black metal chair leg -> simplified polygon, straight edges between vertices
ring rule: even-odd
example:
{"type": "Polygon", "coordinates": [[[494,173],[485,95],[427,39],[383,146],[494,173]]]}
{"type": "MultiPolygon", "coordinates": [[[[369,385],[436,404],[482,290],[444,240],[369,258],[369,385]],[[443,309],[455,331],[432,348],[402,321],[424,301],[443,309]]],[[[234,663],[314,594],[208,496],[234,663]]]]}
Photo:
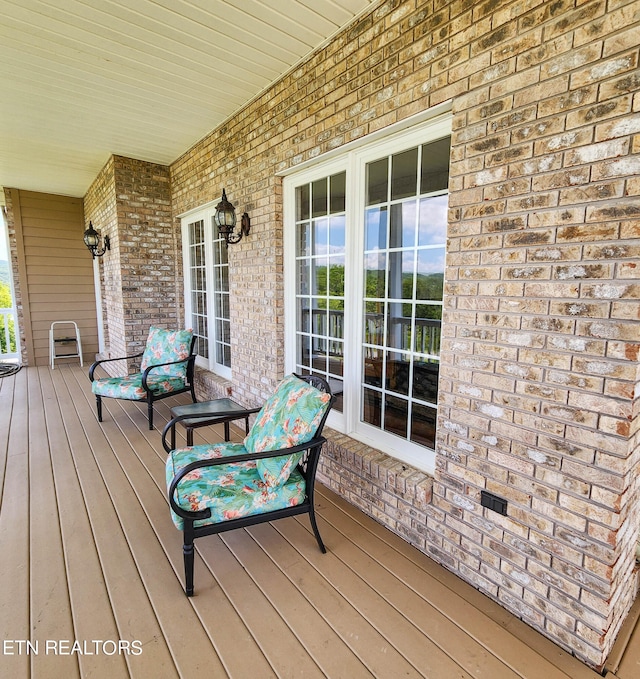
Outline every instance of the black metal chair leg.
{"type": "Polygon", "coordinates": [[[315,516],[313,505],[309,510],[309,515],[311,526],[317,541],[319,547],[322,553],[326,553],[326,548],[324,544],[318,528],[315,516]]]}
{"type": "Polygon", "coordinates": [[[194,596],[194,545],[193,528],[189,529],[185,524],[183,538],[184,542],[183,547],[183,552],[185,576],[185,592],[188,597],[194,596]]]}
{"type": "Polygon", "coordinates": [[[101,422],[103,421],[102,416],[102,401],[101,396],[97,395],[96,396],[96,402],[98,421],[101,422]]]}
{"type": "Polygon", "coordinates": [[[153,401],[150,397],[148,400],[148,412],[149,430],[153,430],[153,401]]]}

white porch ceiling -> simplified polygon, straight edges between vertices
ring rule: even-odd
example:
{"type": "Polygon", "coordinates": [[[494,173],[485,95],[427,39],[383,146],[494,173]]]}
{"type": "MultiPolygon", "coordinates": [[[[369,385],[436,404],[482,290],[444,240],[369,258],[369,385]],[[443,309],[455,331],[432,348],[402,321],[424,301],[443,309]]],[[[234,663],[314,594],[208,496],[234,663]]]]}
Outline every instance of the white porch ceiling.
{"type": "Polygon", "coordinates": [[[81,197],[112,153],[167,165],[366,10],[377,0],[1,0],[0,15],[0,186],[81,197]]]}

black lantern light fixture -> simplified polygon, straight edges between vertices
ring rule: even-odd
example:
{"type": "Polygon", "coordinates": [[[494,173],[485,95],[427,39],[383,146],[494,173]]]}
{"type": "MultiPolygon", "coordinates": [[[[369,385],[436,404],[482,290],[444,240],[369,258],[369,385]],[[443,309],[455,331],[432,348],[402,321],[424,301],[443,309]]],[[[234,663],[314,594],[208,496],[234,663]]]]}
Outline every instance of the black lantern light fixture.
{"type": "Polygon", "coordinates": [[[240,242],[243,236],[248,235],[250,231],[250,220],[249,216],[246,212],[241,215],[240,232],[234,235],[234,230],[237,220],[234,206],[227,200],[226,191],[223,189],[221,202],[216,206],[216,211],[214,216],[214,220],[218,228],[218,232],[225,240],[227,245],[240,242]]]}
{"type": "Polygon", "coordinates": [[[107,250],[110,250],[110,240],[108,236],[104,236],[104,244],[102,248],[100,246],[100,234],[93,228],[91,220],[88,229],[84,232],[83,239],[85,244],[92,254],[92,258],[103,256],[107,250]]]}

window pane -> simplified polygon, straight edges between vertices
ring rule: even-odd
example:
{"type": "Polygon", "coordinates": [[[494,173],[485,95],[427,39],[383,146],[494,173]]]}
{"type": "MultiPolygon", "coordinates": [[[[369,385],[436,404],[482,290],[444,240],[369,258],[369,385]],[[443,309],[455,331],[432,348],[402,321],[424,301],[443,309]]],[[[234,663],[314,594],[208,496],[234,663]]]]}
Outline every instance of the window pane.
{"type": "Polygon", "coordinates": [[[416,239],[416,201],[407,201],[391,206],[390,231],[389,240],[391,248],[402,247],[414,247],[416,239]]]}
{"type": "Polygon", "coordinates": [[[343,412],[343,401],[344,383],[342,379],[338,379],[332,376],[329,380],[330,389],[335,399],[333,408],[339,412],[343,412]]]}
{"type": "Polygon", "coordinates": [[[296,221],[308,220],[310,216],[310,200],[309,185],[305,184],[296,188],[296,221]]]}
{"type": "Polygon", "coordinates": [[[414,250],[402,250],[389,253],[388,292],[388,297],[398,299],[413,299],[413,291],[415,252],[414,250]]]}
{"type": "Polygon", "coordinates": [[[388,330],[386,346],[399,349],[411,350],[411,322],[410,305],[406,305],[396,302],[388,302],[388,330]],[[409,313],[406,312],[405,306],[409,307],[409,313]]]}
{"type": "Polygon", "coordinates": [[[420,199],[419,218],[418,245],[443,244],[446,242],[447,226],[448,194],[424,198],[420,199]]]}
{"type": "Polygon", "coordinates": [[[317,295],[326,295],[327,289],[327,265],[328,261],[326,257],[320,257],[312,260],[313,273],[312,294],[317,295]]]}
{"type": "Polygon", "coordinates": [[[328,246],[328,253],[344,253],[345,249],[345,215],[343,214],[338,216],[332,216],[329,221],[328,246]]]}
{"type": "Polygon", "coordinates": [[[304,335],[298,335],[298,364],[306,367],[310,367],[311,361],[310,336],[304,335]]]}
{"type": "Polygon", "coordinates": [[[385,376],[386,380],[385,388],[389,391],[405,395],[409,395],[409,387],[411,362],[409,354],[394,352],[387,352],[385,376]]]}
{"type": "Polygon", "coordinates": [[[423,145],[422,150],[421,185],[420,192],[424,194],[449,188],[448,187],[450,148],[450,137],[449,137],[423,145]]]}
{"type": "Polygon", "coordinates": [[[227,291],[229,290],[229,269],[228,265],[224,265],[226,266],[220,267],[219,288],[220,290],[227,291]]]}
{"type": "Polygon", "coordinates": [[[385,298],[386,264],[387,258],[386,254],[372,254],[365,256],[365,298],[385,298]]]}
{"type": "Polygon", "coordinates": [[[328,250],[328,230],[329,222],[327,218],[323,218],[321,219],[314,219],[312,223],[312,242],[313,240],[312,254],[326,254],[328,250]]]}
{"type": "Polygon", "coordinates": [[[214,296],[215,303],[216,325],[218,327],[220,327],[220,322],[226,318],[225,313],[225,307],[229,308],[228,307],[228,301],[226,305],[224,300],[228,300],[228,296],[217,293],[214,296]]]}
{"type": "Polygon", "coordinates": [[[341,173],[330,177],[330,205],[329,209],[332,214],[346,211],[345,210],[346,196],[346,172],[341,173]]]}
{"type": "Polygon", "coordinates": [[[327,370],[327,343],[324,338],[312,337],[312,368],[316,371],[326,374],[327,370]]]}
{"type": "Polygon", "coordinates": [[[331,257],[329,260],[329,296],[334,297],[343,297],[345,289],[345,260],[344,255],[331,257]]]}
{"type": "Polygon", "coordinates": [[[412,384],[414,397],[422,401],[426,401],[437,405],[438,379],[438,371],[439,363],[434,360],[427,360],[423,361],[415,360],[413,368],[413,379],[412,384]]]}
{"type": "Polygon", "coordinates": [[[333,375],[342,376],[344,373],[344,365],[343,361],[344,357],[344,343],[333,339],[330,343],[329,356],[330,354],[329,365],[329,372],[333,375]]]}
{"type": "Polygon", "coordinates": [[[416,299],[423,300],[436,300],[441,301],[443,298],[443,288],[445,257],[445,247],[429,249],[419,250],[417,254],[417,272],[416,299]]]}
{"type": "Polygon", "coordinates": [[[195,267],[204,265],[205,258],[204,257],[204,245],[195,243],[192,249],[192,260],[191,264],[195,267]]]}
{"type": "Polygon", "coordinates": [[[391,200],[396,200],[416,195],[418,189],[417,184],[417,175],[418,149],[415,148],[393,156],[392,161],[391,192],[391,200]]]}
{"type": "Polygon", "coordinates": [[[433,408],[416,404],[412,409],[410,440],[430,448],[435,448],[436,425],[437,411],[433,408]]]}
{"type": "Polygon", "coordinates": [[[387,245],[387,211],[386,207],[367,210],[365,214],[365,250],[369,251],[382,249],[386,249],[387,245]]]}
{"type": "Polygon", "coordinates": [[[312,183],[312,217],[317,217],[326,215],[328,213],[327,196],[327,179],[322,179],[312,183]]]}
{"type": "Polygon", "coordinates": [[[298,306],[297,329],[302,332],[309,333],[311,329],[310,308],[310,302],[308,298],[302,297],[298,299],[298,306]]]}
{"type": "Polygon", "coordinates": [[[382,400],[380,392],[365,388],[362,391],[362,420],[365,422],[375,426],[380,426],[382,418],[382,400]]]}
{"type": "Polygon", "coordinates": [[[213,245],[214,261],[214,265],[220,266],[228,263],[228,249],[226,245],[223,240],[219,239],[214,241],[213,245]]]}
{"type": "Polygon", "coordinates": [[[313,309],[312,320],[312,325],[311,332],[315,335],[326,335],[327,329],[327,313],[326,309],[317,307],[313,309]]]}
{"type": "Polygon", "coordinates": [[[408,413],[409,404],[407,400],[398,398],[393,396],[386,396],[385,400],[384,423],[384,429],[403,438],[407,439],[408,413]]]}
{"type": "Polygon", "coordinates": [[[440,352],[441,338],[441,325],[442,305],[438,305],[416,304],[415,309],[414,352],[422,354],[428,354],[434,356],[439,356],[440,352]]]}
{"type": "MultiPolygon", "coordinates": [[[[385,318],[384,311],[384,303],[380,302],[367,302],[365,306],[364,335],[364,343],[376,346],[382,346],[384,338],[384,322],[385,318]]],[[[365,348],[365,354],[371,355],[371,352],[365,348]]]]}
{"type": "Polygon", "coordinates": [[[218,339],[222,342],[228,344],[230,343],[230,322],[221,320],[218,323],[218,339]]]}
{"type": "Polygon", "coordinates": [[[223,348],[223,356],[222,361],[218,362],[221,363],[226,366],[230,366],[231,362],[231,350],[229,345],[224,345],[223,348]]]}
{"type": "Polygon", "coordinates": [[[305,222],[297,225],[296,234],[297,238],[296,249],[297,254],[301,256],[308,256],[311,252],[311,227],[309,222],[305,222]]]}
{"type": "Polygon", "coordinates": [[[366,179],[367,195],[366,205],[373,205],[387,201],[388,189],[388,160],[385,158],[367,165],[367,175],[366,179]]]}
{"type": "Polygon", "coordinates": [[[300,295],[308,295],[310,292],[310,280],[311,278],[310,261],[306,259],[302,259],[297,262],[297,290],[300,295]]]}
{"type": "Polygon", "coordinates": [[[223,305],[222,306],[222,315],[225,319],[229,319],[230,315],[229,302],[230,298],[228,294],[225,294],[222,298],[223,305]]]}

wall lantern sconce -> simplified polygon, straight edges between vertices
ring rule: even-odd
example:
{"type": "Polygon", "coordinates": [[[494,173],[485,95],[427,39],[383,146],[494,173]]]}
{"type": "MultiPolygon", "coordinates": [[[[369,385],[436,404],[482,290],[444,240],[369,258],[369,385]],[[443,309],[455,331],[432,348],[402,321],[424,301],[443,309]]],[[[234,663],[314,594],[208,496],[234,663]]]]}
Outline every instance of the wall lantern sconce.
{"type": "Polygon", "coordinates": [[[234,235],[234,230],[237,220],[234,206],[227,200],[226,191],[223,189],[221,202],[216,206],[216,211],[214,216],[214,220],[218,228],[218,232],[225,240],[227,245],[240,242],[243,236],[248,235],[250,231],[250,219],[247,213],[243,213],[241,217],[240,232],[234,235]]]}
{"type": "Polygon", "coordinates": [[[103,256],[107,250],[110,250],[110,240],[108,236],[104,236],[104,246],[100,248],[100,234],[93,228],[91,220],[88,229],[84,232],[83,239],[85,244],[92,254],[92,258],[103,256]]]}

